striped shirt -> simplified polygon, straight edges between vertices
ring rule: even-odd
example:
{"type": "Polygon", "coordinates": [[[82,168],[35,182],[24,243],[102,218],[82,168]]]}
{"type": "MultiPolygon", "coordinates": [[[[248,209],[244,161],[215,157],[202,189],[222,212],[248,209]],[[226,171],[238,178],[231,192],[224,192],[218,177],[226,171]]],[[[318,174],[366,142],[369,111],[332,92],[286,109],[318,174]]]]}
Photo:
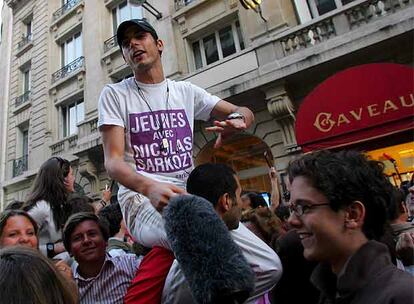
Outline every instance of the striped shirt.
{"type": "Polygon", "coordinates": [[[85,279],[77,272],[78,265],[74,266],[73,272],[75,280],[78,286],[80,302],[82,304],[88,304],[92,303],[101,304],[114,304],[118,303],[122,304],[124,301],[124,297],[132,279],[133,279],[142,259],[134,254],[124,254],[126,255],[112,257],[108,254],[107,254],[103,265],[99,274],[95,277],[85,279]]]}

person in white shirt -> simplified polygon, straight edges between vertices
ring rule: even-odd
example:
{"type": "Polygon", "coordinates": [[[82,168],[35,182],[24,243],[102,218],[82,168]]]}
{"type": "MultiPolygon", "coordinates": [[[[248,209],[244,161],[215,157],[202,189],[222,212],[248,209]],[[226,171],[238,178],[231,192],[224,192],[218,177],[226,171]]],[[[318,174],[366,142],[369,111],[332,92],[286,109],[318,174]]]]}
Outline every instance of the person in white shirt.
{"type": "Polygon", "coordinates": [[[188,82],[168,80],[164,76],[161,57],[164,47],[163,41],[159,39],[155,30],[145,19],[133,19],[120,24],[117,31],[117,40],[125,60],[132,69],[134,76],[115,84],[107,84],[100,95],[98,108],[99,114],[98,125],[102,135],[105,159],[105,167],[110,177],[119,183],[118,200],[123,209],[124,202],[132,197],[136,199],[148,199],[157,210],[161,210],[172,196],[185,193],[185,181],[193,167],[192,158],[194,119],[201,120],[217,119],[212,127],[207,128],[207,131],[218,133],[216,146],[221,145],[223,136],[246,129],[251,126],[254,120],[254,114],[246,107],[239,107],[210,94],[203,89],[188,82]]]}

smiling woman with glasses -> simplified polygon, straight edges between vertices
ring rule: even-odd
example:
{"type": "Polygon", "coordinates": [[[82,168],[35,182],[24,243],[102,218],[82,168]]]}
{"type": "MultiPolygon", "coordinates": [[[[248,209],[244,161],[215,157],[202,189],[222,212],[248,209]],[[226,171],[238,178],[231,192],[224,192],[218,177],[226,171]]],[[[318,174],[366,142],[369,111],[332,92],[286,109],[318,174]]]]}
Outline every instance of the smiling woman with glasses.
{"type": "Polygon", "coordinates": [[[292,203],[288,205],[291,216],[293,214],[294,214],[299,217],[307,213],[307,211],[317,207],[324,206],[328,206],[331,204],[327,203],[309,204],[300,204],[292,203]]]}
{"type": "Polygon", "coordinates": [[[369,159],[365,155],[355,151],[343,151],[337,152],[321,151],[304,155],[290,163],[287,170],[289,177],[291,196],[290,215],[288,222],[295,231],[303,247],[303,255],[306,260],[319,262],[310,277],[310,281],[320,292],[319,303],[332,303],[363,304],[367,303],[396,304],[414,303],[414,295],[412,291],[414,279],[411,275],[396,268],[391,259],[389,246],[383,243],[387,225],[387,213],[392,206],[393,186],[384,174],[382,163],[369,159]]]}
{"type": "Polygon", "coordinates": [[[35,220],[39,228],[39,248],[42,253],[50,257],[65,251],[61,242],[62,234],[62,228],[67,218],[65,210],[65,205],[69,194],[74,191],[74,178],[72,169],[68,161],[59,157],[52,157],[42,164],[39,170],[27,199],[22,208],[35,220]]]}

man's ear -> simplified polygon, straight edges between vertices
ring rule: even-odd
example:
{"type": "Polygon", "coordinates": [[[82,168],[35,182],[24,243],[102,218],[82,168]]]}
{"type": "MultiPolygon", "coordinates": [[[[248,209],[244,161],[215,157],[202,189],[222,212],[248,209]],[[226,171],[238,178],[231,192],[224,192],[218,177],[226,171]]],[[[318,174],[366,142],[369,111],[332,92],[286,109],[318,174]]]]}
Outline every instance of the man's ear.
{"type": "Polygon", "coordinates": [[[353,201],[350,205],[345,208],[345,227],[350,229],[354,229],[362,227],[365,217],[365,211],[366,213],[365,207],[362,202],[358,201],[353,201]]]}
{"type": "Polygon", "coordinates": [[[164,46],[163,41],[160,39],[159,38],[156,42],[156,43],[158,50],[158,51],[163,52],[164,46]]]}
{"type": "Polygon", "coordinates": [[[230,197],[228,193],[226,193],[221,196],[220,197],[217,206],[218,210],[217,211],[221,212],[219,213],[224,213],[231,209],[231,201],[230,197]]]}

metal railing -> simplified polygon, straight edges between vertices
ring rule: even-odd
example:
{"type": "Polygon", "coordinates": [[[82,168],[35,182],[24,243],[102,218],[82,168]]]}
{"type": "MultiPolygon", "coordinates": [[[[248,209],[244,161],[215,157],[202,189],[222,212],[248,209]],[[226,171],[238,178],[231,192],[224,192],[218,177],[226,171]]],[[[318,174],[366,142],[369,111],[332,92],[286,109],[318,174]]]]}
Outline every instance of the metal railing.
{"type": "Polygon", "coordinates": [[[24,46],[31,42],[32,42],[32,33],[28,33],[27,35],[22,37],[21,41],[18,42],[17,46],[18,50],[22,49],[24,46]]]}
{"type": "Polygon", "coordinates": [[[61,69],[52,74],[52,83],[64,78],[74,72],[78,70],[82,67],[84,66],[84,57],[82,56],[78,58],[65,66],[61,69]]]}
{"type": "Polygon", "coordinates": [[[28,155],[24,155],[23,157],[13,160],[13,177],[15,177],[23,174],[23,172],[27,171],[28,167],[28,155]]]}
{"type": "Polygon", "coordinates": [[[31,96],[31,92],[32,91],[28,90],[26,91],[25,92],[25,93],[17,97],[16,96],[15,103],[15,107],[17,107],[23,104],[29,100],[31,96]]]}
{"type": "Polygon", "coordinates": [[[59,9],[53,13],[53,22],[62,16],[71,9],[78,4],[81,0],[70,0],[66,3],[59,9]]]}
{"type": "Polygon", "coordinates": [[[113,48],[117,46],[117,38],[115,34],[114,36],[108,39],[104,42],[104,51],[105,53],[113,48]]]}

